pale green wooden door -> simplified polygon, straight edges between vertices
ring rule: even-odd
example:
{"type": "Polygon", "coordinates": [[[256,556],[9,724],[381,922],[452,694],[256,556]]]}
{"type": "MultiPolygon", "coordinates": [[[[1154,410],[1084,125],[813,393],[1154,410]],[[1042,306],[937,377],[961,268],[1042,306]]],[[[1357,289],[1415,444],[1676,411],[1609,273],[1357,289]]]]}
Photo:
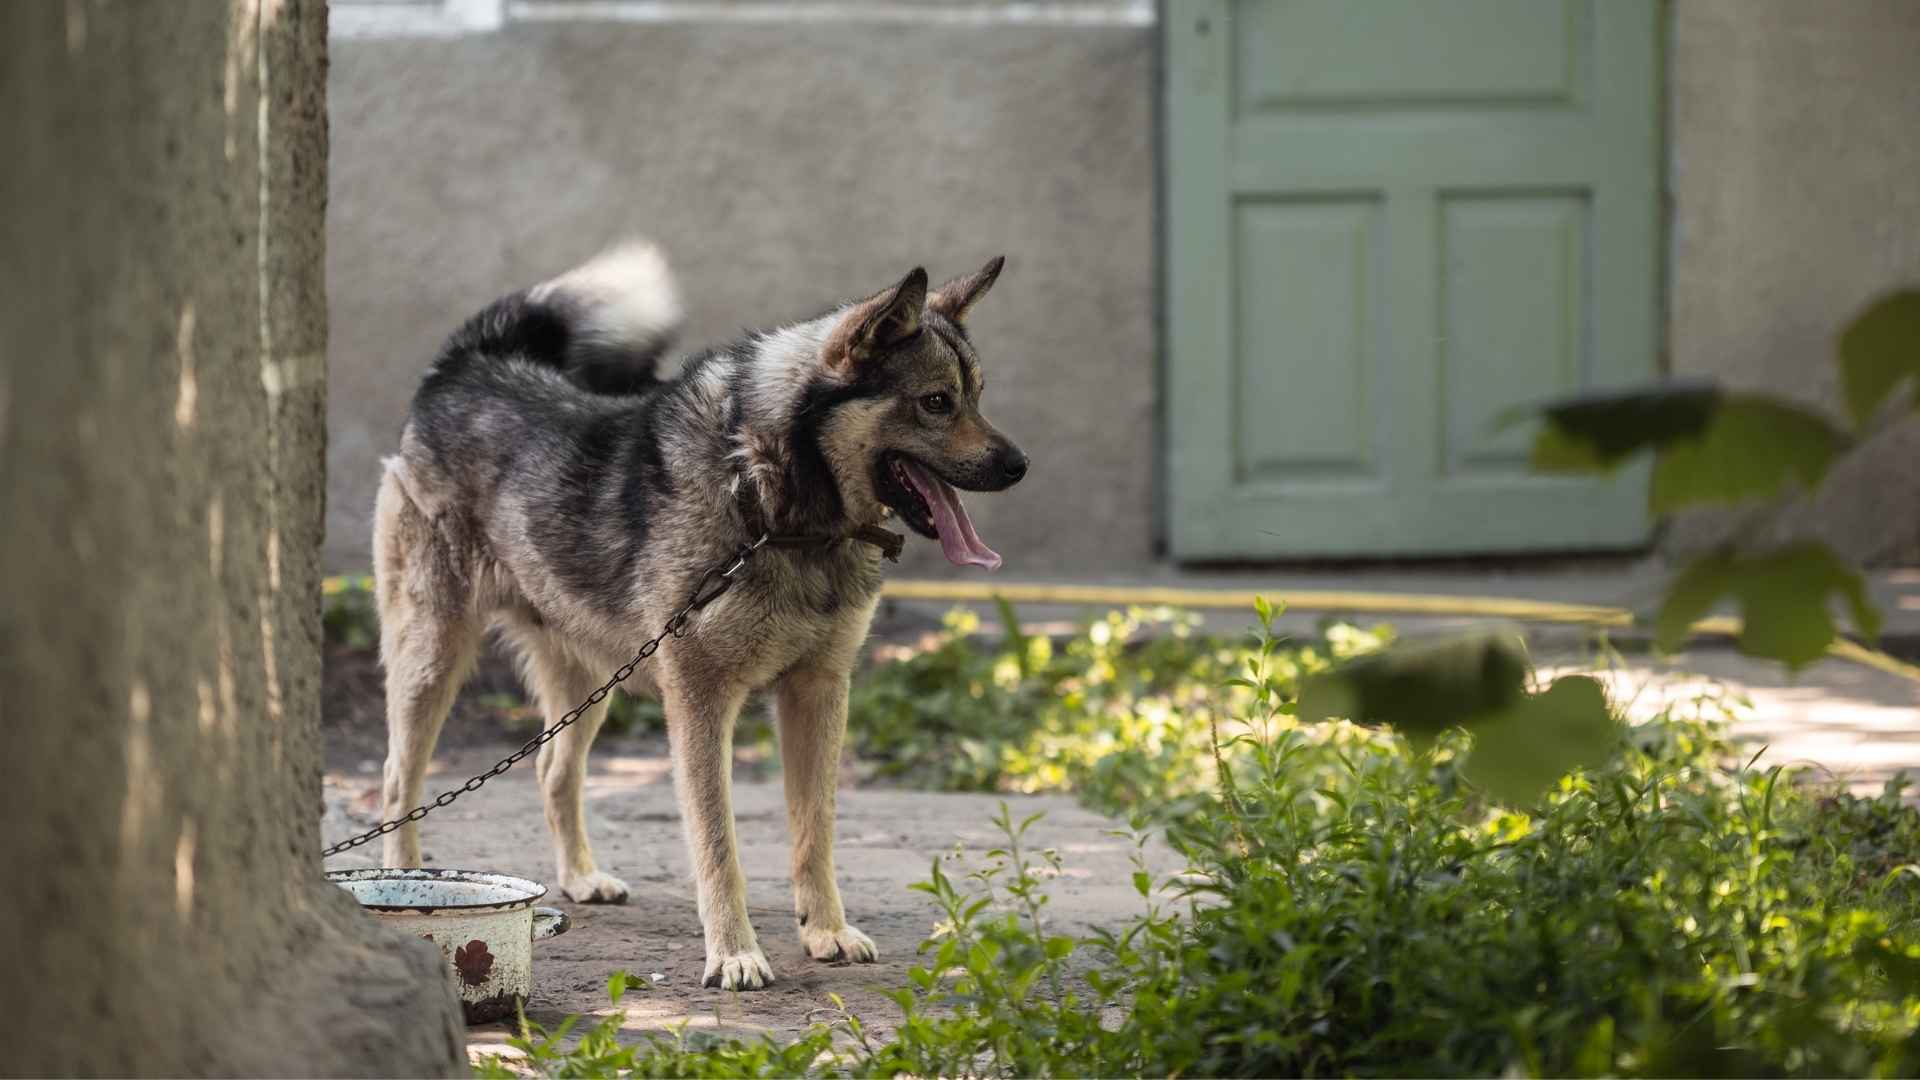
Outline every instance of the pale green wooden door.
{"type": "Polygon", "coordinates": [[[1533,476],[1527,468],[1528,429],[1491,433],[1489,421],[1508,406],[1582,388],[1634,383],[1653,376],[1660,334],[1658,13],[1655,0],[1170,0],[1163,6],[1167,64],[1168,526],[1179,559],[1455,553],[1622,548],[1647,539],[1643,470],[1602,481],[1533,476]]]}

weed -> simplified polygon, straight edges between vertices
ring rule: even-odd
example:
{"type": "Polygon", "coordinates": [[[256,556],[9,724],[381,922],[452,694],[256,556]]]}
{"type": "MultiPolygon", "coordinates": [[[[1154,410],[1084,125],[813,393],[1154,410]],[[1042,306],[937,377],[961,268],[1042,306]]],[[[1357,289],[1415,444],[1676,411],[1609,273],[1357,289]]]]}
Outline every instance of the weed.
{"type": "Polygon", "coordinates": [[[622,1045],[618,1035],[625,1015],[618,1009],[629,988],[651,986],[646,980],[617,969],[608,979],[608,994],[612,1012],[586,1029],[572,1047],[565,1043],[583,1018],[571,1015],[550,1031],[520,1014],[518,1034],[507,1041],[521,1056],[515,1061],[491,1054],[475,1064],[474,1076],[503,1080],[528,1073],[555,1078],[596,1077],[623,1075],[658,1077],[788,1077],[806,1074],[831,1057],[833,1030],[822,1025],[791,1043],[781,1044],[769,1038],[750,1041],[717,1037],[682,1026],[666,1036],[649,1034],[642,1042],[622,1045]]]}

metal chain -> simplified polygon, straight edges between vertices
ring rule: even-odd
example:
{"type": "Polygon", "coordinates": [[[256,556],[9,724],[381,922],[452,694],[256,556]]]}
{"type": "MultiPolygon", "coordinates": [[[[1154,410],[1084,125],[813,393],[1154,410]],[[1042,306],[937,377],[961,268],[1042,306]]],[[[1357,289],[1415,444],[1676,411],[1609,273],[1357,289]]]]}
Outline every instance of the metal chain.
{"type": "Polygon", "coordinates": [[[322,859],[356,848],[411,822],[417,822],[436,809],[449,805],[463,794],[474,791],[534,753],[575,722],[589,709],[605,700],[613,689],[632,675],[640,663],[651,657],[668,637],[684,638],[691,615],[714,601],[730,589],[755,553],[770,541],[766,532],[757,539],[741,546],[729,563],[709,568],[694,587],[687,602],[668,620],[660,634],[642,645],[632,660],[618,668],[607,682],[592,692],[584,701],[490,769],[467,780],[463,785],[444,791],[430,802],[416,807],[402,817],[388,821],[323,850],[322,859]]]}

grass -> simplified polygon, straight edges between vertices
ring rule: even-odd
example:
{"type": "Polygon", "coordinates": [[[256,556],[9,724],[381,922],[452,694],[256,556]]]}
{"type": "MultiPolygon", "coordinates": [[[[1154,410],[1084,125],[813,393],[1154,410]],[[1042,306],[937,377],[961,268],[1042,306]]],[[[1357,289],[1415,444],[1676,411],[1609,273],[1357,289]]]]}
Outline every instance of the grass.
{"type": "Polygon", "coordinates": [[[1023,822],[1000,817],[1005,844],[972,860],[936,859],[923,883],[937,926],[896,998],[897,1026],[883,1039],[849,1014],[790,1043],[661,1036],[622,1046],[617,1012],[573,1047],[529,1024],[518,1041],[531,1070],[551,1075],[1488,1075],[1915,1075],[1920,1062],[1920,818],[1895,786],[1872,800],[1818,790],[1733,757],[1721,703],[1704,699],[1629,729],[1608,765],[1566,776],[1530,807],[1492,805],[1457,769],[1469,738],[1456,733],[1419,752],[1397,736],[1338,722],[1302,726],[1290,715],[1300,677],[1385,637],[1334,626],[1308,644],[1280,643],[1265,629],[1243,643],[1208,639],[1177,614],[1109,615],[1061,647],[1014,632],[988,647],[961,616],[931,649],[877,668],[860,684],[853,723],[859,747],[897,781],[964,790],[1074,789],[1095,806],[1153,807],[1133,817],[1133,836],[1162,835],[1190,865],[1171,880],[1135,873],[1142,909],[1132,923],[1082,938],[1054,931],[1045,890],[1051,853],[1027,850],[1023,822]],[[1149,622],[1162,631],[1146,644],[1127,644],[1149,622]]]}

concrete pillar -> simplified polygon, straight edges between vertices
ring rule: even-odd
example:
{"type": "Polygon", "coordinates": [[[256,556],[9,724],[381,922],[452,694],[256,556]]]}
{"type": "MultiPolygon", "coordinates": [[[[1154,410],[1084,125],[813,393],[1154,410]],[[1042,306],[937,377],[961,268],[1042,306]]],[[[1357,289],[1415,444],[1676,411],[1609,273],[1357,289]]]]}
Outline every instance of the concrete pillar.
{"type": "Polygon", "coordinates": [[[464,1069],[457,1008],[435,948],[381,930],[320,876],[318,707],[319,575],[324,437],[325,6],[318,0],[122,4],[84,0],[7,0],[0,12],[0,462],[0,970],[0,1011],[9,1029],[0,1074],[447,1074],[464,1069]]]}

